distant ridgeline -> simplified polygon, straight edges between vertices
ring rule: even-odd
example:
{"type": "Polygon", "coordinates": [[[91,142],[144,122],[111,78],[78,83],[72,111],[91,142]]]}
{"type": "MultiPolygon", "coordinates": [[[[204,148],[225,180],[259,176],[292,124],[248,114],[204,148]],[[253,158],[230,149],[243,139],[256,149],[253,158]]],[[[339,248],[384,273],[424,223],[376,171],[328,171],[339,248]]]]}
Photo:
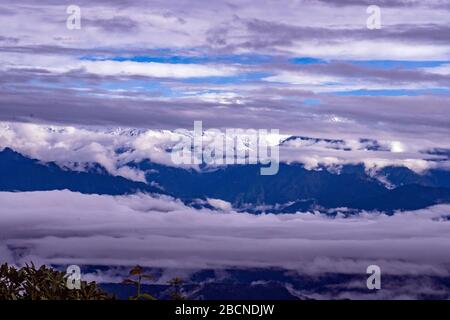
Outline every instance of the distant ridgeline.
{"type": "Polygon", "coordinates": [[[204,200],[208,198],[220,199],[231,203],[235,210],[256,213],[268,212],[277,213],[292,213],[310,210],[316,210],[333,213],[333,208],[349,208],[348,212],[359,210],[378,210],[388,212],[396,210],[414,210],[442,203],[450,203],[450,171],[432,169],[420,175],[404,167],[386,167],[377,172],[376,176],[367,174],[363,165],[345,165],[337,174],[322,168],[315,170],[308,170],[299,164],[285,164],[281,163],[278,174],[271,176],[260,175],[260,165],[233,165],[214,170],[210,170],[201,172],[156,164],[147,160],[139,163],[131,163],[129,166],[146,172],[147,183],[134,181],[118,176],[111,175],[100,165],[94,164],[86,171],[75,171],[61,167],[52,162],[46,163],[26,157],[7,148],[0,152],[0,191],[15,191],[69,190],[89,194],[122,195],[140,192],[164,194],[169,195],[195,207],[209,207],[204,200]]]}

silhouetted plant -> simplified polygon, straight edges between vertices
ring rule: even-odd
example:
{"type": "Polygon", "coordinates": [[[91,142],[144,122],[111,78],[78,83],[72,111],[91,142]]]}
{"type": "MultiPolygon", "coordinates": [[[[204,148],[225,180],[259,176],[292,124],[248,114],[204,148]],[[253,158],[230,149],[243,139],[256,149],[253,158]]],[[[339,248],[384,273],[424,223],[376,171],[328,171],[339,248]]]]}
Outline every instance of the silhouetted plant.
{"type": "Polygon", "coordinates": [[[89,283],[85,281],[80,281],[80,289],[69,289],[66,284],[67,277],[65,273],[53,269],[42,265],[38,270],[33,264],[17,269],[5,263],[0,266],[0,300],[105,300],[113,298],[99,288],[94,281],[89,283]]]}
{"type": "Polygon", "coordinates": [[[129,298],[131,300],[156,300],[156,298],[151,295],[147,293],[143,293],[141,292],[141,288],[142,280],[144,279],[149,280],[153,280],[154,278],[152,275],[148,274],[143,274],[143,268],[139,265],[130,270],[130,276],[136,278],[134,279],[124,279],[122,283],[127,284],[135,285],[136,287],[136,295],[129,298]]]}

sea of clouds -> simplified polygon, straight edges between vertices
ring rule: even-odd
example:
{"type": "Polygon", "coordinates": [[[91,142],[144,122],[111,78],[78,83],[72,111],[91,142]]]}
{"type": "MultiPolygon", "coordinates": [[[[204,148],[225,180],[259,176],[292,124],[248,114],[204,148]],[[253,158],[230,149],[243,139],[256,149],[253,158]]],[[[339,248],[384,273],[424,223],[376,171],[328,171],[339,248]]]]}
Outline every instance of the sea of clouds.
{"type": "Polygon", "coordinates": [[[248,267],[275,267],[293,270],[306,274],[337,273],[364,273],[368,265],[375,264],[380,266],[385,274],[400,275],[424,275],[447,276],[450,272],[450,205],[441,205],[410,212],[398,212],[391,216],[374,212],[365,212],[349,217],[340,216],[332,217],[312,212],[275,215],[271,214],[257,215],[233,212],[229,207],[220,202],[215,210],[191,208],[172,198],[140,194],[124,196],[86,195],[68,191],[47,191],[41,192],[0,193],[0,227],[0,259],[17,265],[29,262],[62,265],[76,264],[85,265],[128,266],[138,264],[151,267],[189,269],[248,267]]]}

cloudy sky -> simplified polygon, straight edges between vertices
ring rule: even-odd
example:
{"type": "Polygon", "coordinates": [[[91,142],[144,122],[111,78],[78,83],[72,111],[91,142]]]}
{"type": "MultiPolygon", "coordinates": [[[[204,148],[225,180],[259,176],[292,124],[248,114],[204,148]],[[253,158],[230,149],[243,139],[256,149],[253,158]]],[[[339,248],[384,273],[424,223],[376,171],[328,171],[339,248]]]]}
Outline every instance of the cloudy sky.
{"type": "Polygon", "coordinates": [[[123,125],[132,127],[165,128],[191,127],[194,120],[203,120],[208,127],[234,126],[256,128],[277,128],[287,133],[304,133],[328,137],[361,135],[382,137],[395,135],[405,139],[426,135],[429,141],[445,143],[442,138],[449,134],[450,36],[449,2],[442,0],[423,1],[405,0],[382,1],[262,0],[256,6],[252,0],[196,2],[180,0],[170,1],[86,1],[26,0],[13,3],[0,2],[0,70],[1,74],[0,119],[9,121],[54,122],[69,124],[123,125]],[[381,13],[381,30],[367,29],[367,7],[372,4],[380,5],[381,13]],[[81,8],[81,29],[69,30],[66,25],[69,15],[65,11],[70,3],[81,8]]]}
{"type": "MultiPolygon", "coordinates": [[[[450,8],[446,0],[419,1],[411,0],[375,1],[261,0],[256,7],[253,1],[211,1],[206,3],[180,0],[170,1],[88,1],[24,0],[13,4],[0,2],[0,35],[0,121],[115,128],[120,127],[155,129],[192,128],[194,120],[202,120],[205,128],[225,128],[229,127],[277,129],[283,134],[338,139],[344,139],[346,148],[356,151],[342,156],[329,148],[312,150],[313,156],[284,152],[286,160],[304,162],[312,167],[320,162],[335,163],[363,161],[369,164],[395,163],[419,170],[430,167],[428,150],[449,149],[450,121],[449,97],[450,75],[450,8]],[[375,139],[396,154],[361,154],[360,139],[375,139]],[[381,11],[381,29],[368,29],[369,5],[378,5],[381,11]],[[70,4],[80,8],[80,29],[70,29],[71,14],[66,11],[70,4]]],[[[13,147],[34,156],[38,154],[16,143],[13,147]]],[[[21,137],[24,141],[29,137],[44,137],[35,132],[21,137]]],[[[12,143],[5,141],[7,134],[3,131],[2,147],[12,143]]]]}

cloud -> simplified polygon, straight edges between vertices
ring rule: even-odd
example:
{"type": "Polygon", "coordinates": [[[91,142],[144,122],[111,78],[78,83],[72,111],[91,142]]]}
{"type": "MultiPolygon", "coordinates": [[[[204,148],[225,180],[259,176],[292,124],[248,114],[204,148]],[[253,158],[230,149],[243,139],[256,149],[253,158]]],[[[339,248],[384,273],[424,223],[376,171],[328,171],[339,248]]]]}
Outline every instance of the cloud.
{"type": "Polygon", "coordinates": [[[441,75],[448,76],[450,75],[450,64],[444,64],[437,67],[429,68],[424,69],[429,73],[441,75]]]}
{"type": "Polygon", "coordinates": [[[370,31],[366,27],[367,12],[354,1],[261,1],[257,7],[250,1],[216,1],[205,4],[193,4],[186,0],[166,1],[153,1],[151,6],[138,1],[98,2],[79,1],[84,22],[81,30],[66,30],[66,9],[60,2],[48,0],[42,3],[28,0],[21,6],[9,6],[2,17],[5,26],[0,33],[0,119],[4,121],[44,122],[53,124],[118,126],[163,129],[189,128],[195,120],[202,120],[210,127],[278,128],[285,133],[320,137],[389,139],[394,141],[415,140],[432,148],[439,143],[446,144],[449,114],[444,105],[448,102],[449,78],[444,65],[450,58],[448,14],[440,8],[442,1],[429,1],[425,3],[398,1],[382,1],[383,29],[370,31]],[[438,68],[393,68],[382,70],[372,65],[356,65],[349,60],[406,60],[411,61],[424,60],[440,64],[438,68]],[[296,64],[292,62],[294,58],[306,56],[323,59],[326,63],[296,64]],[[320,105],[305,107],[304,98],[320,99],[320,105]],[[358,90],[367,90],[375,96],[358,96],[358,90]],[[133,57],[154,59],[148,63],[133,57]],[[400,93],[397,97],[390,96],[393,91],[400,93]]]}
{"type": "Polygon", "coordinates": [[[96,61],[80,61],[69,57],[47,56],[41,56],[37,59],[30,56],[24,59],[18,59],[12,55],[3,55],[7,61],[3,61],[3,69],[13,68],[17,70],[30,69],[38,69],[51,73],[88,72],[86,73],[102,76],[134,76],[160,78],[186,78],[209,77],[230,76],[235,74],[236,70],[232,67],[228,66],[184,64],[178,64],[147,62],[121,61],[110,61],[106,60],[96,61]]]}
{"type": "Polygon", "coordinates": [[[227,212],[232,211],[232,207],[231,203],[228,202],[220,199],[212,199],[208,198],[207,201],[211,206],[217,209],[219,209],[227,212]]]}
{"type": "Polygon", "coordinates": [[[94,195],[83,195],[66,191],[23,193],[1,193],[0,223],[2,227],[1,258],[17,263],[24,263],[36,258],[41,262],[49,264],[88,264],[114,266],[127,266],[139,263],[143,266],[189,268],[266,267],[280,267],[310,274],[329,272],[364,273],[368,264],[379,264],[385,274],[408,275],[448,275],[450,262],[448,254],[450,229],[448,218],[449,206],[441,205],[418,211],[397,213],[392,216],[364,212],[349,218],[332,218],[319,214],[307,213],[292,215],[255,215],[231,212],[225,214],[205,209],[197,210],[185,206],[179,202],[166,197],[156,198],[145,195],[138,195],[117,197],[94,195]]]}
{"type": "MultiPolygon", "coordinates": [[[[193,129],[184,130],[183,133],[170,130],[157,130],[119,127],[54,126],[25,123],[0,123],[0,149],[8,147],[31,158],[47,162],[55,162],[64,168],[75,170],[87,170],[94,164],[101,164],[111,175],[118,175],[137,181],[145,181],[145,172],[128,166],[129,163],[147,160],[164,165],[198,169],[197,164],[178,164],[172,161],[171,149],[183,138],[193,136],[193,129]]],[[[304,136],[298,137],[282,134],[270,136],[274,144],[279,144],[279,158],[281,162],[304,164],[306,168],[311,170],[323,165],[334,169],[345,164],[364,164],[367,170],[378,169],[388,166],[403,166],[420,173],[433,168],[450,169],[449,160],[446,155],[429,153],[438,147],[448,147],[442,143],[434,146],[427,141],[402,139],[393,141],[390,137],[378,140],[348,138],[344,140],[308,138],[304,136]]],[[[215,135],[226,131],[213,132],[204,127],[204,148],[209,141],[214,141],[215,135]]],[[[332,116],[329,121],[345,124],[348,120],[342,119],[332,116]]]]}
{"type": "Polygon", "coordinates": [[[85,68],[87,72],[107,76],[117,75],[130,76],[134,75],[141,76],[171,78],[185,78],[200,77],[229,76],[234,74],[234,70],[230,68],[215,66],[187,65],[154,63],[155,62],[143,63],[134,62],[100,61],[94,62],[84,62],[79,64],[80,68],[85,68]]]}
{"type": "Polygon", "coordinates": [[[444,88],[449,86],[450,80],[445,73],[445,64],[435,68],[409,69],[399,67],[383,69],[357,65],[353,62],[337,61],[331,61],[325,63],[309,64],[303,65],[299,64],[295,65],[289,64],[269,64],[264,67],[268,70],[277,71],[272,75],[263,79],[265,81],[289,83],[302,86],[306,90],[310,90],[316,92],[335,92],[349,90],[372,89],[384,90],[393,89],[414,89],[418,90],[426,88],[444,88]]]}
{"type": "MultiPolygon", "coordinates": [[[[98,127],[54,126],[25,123],[0,123],[0,149],[8,147],[28,157],[46,162],[55,162],[64,168],[81,171],[91,168],[93,164],[100,164],[111,174],[138,181],[145,181],[145,172],[129,167],[129,163],[147,160],[168,166],[199,169],[197,164],[179,164],[172,161],[171,149],[183,138],[193,136],[192,129],[183,131],[184,133],[168,130],[157,130],[117,127],[98,127]]],[[[433,168],[450,169],[449,160],[446,155],[429,153],[435,149],[427,142],[384,139],[380,140],[346,139],[341,140],[298,137],[280,134],[270,137],[273,144],[279,144],[279,160],[285,163],[301,163],[308,169],[313,170],[320,166],[325,166],[333,169],[346,164],[364,164],[367,170],[379,169],[388,166],[403,166],[420,173],[433,168]]],[[[205,147],[209,141],[214,141],[215,135],[225,131],[214,132],[204,128],[205,147]]],[[[336,117],[332,117],[330,121],[336,122],[336,117]]],[[[338,123],[346,123],[342,119],[338,123]]]]}
{"type": "Polygon", "coordinates": [[[88,19],[87,23],[92,24],[102,29],[107,32],[112,32],[125,33],[136,32],[139,27],[138,23],[132,19],[126,16],[115,16],[108,19],[101,19],[89,21],[88,19]]]}

